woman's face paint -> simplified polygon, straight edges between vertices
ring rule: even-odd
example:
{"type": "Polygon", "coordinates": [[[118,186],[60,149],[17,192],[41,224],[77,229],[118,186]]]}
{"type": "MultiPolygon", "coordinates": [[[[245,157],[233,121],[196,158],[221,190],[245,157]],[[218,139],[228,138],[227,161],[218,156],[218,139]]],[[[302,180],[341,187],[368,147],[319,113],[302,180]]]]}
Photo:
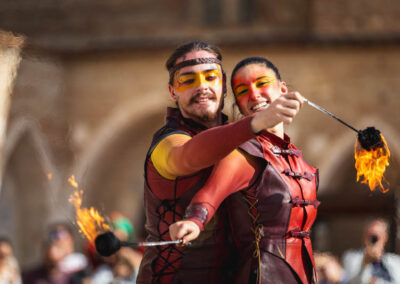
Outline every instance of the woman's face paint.
{"type": "Polygon", "coordinates": [[[267,108],[275,99],[281,95],[280,88],[280,82],[277,78],[275,72],[271,69],[267,68],[264,64],[251,64],[240,68],[234,76],[232,88],[240,109],[244,115],[248,115],[254,112],[267,108]]]}
{"type": "Polygon", "coordinates": [[[221,84],[220,80],[222,80],[222,74],[219,65],[217,69],[208,69],[203,71],[197,72],[182,72],[179,70],[175,73],[174,88],[179,92],[184,92],[190,89],[198,87],[203,84],[211,86],[215,86],[217,84],[221,84]]]}
{"type": "Polygon", "coordinates": [[[249,92],[251,87],[258,89],[262,89],[272,85],[276,83],[277,80],[276,80],[275,76],[273,76],[263,75],[259,77],[253,76],[255,77],[253,81],[252,86],[249,84],[241,84],[237,85],[234,89],[234,93],[237,99],[239,99],[243,96],[248,95],[249,92]]]}

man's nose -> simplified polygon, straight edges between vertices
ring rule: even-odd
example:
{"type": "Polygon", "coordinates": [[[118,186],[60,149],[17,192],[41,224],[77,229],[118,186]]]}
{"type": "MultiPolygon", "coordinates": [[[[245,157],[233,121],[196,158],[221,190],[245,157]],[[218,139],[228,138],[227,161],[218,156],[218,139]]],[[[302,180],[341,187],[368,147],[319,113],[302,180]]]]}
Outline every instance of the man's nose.
{"type": "Polygon", "coordinates": [[[209,83],[206,79],[205,76],[201,75],[199,75],[197,79],[198,87],[198,88],[202,89],[207,88],[209,87],[209,83]]]}

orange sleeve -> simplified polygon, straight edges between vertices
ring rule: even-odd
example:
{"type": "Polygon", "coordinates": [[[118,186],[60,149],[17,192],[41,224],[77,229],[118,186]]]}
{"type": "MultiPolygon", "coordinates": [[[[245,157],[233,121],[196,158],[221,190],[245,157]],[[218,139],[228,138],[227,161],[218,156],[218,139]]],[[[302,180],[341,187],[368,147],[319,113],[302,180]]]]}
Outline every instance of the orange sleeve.
{"type": "Polygon", "coordinates": [[[183,134],[173,134],[163,139],[155,148],[151,155],[151,159],[157,171],[165,178],[170,179],[174,179],[178,176],[183,176],[191,174],[201,169],[211,166],[228,154],[241,144],[254,137],[250,124],[252,116],[249,116],[235,122],[206,130],[197,135],[192,138],[183,134]]]}
{"type": "Polygon", "coordinates": [[[189,207],[193,204],[202,206],[206,208],[208,212],[206,218],[197,218],[195,213],[192,215],[187,213],[185,219],[193,221],[203,230],[203,226],[212,218],[215,212],[225,198],[231,194],[238,191],[249,187],[257,176],[257,174],[260,170],[260,164],[253,158],[237,150],[235,150],[215,165],[212,173],[205,185],[193,198],[189,207]]]}

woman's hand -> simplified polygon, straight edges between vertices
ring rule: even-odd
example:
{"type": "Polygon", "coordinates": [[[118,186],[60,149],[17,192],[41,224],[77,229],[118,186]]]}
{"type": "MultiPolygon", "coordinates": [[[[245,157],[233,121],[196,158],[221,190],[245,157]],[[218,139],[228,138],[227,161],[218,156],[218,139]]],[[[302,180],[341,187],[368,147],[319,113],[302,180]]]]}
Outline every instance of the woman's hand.
{"type": "Polygon", "coordinates": [[[182,245],[195,239],[199,236],[200,232],[200,229],[196,223],[188,220],[182,220],[184,221],[179,221],[169,226],[169,231],[171,239],[174,240],[182,239],[182,245]]]}

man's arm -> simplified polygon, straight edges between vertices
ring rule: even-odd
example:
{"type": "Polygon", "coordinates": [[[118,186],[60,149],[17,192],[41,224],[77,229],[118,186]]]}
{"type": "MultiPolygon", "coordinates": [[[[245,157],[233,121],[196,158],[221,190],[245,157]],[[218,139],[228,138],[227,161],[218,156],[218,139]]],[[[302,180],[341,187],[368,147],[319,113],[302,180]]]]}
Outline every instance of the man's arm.
{"type": "Polygon", "coordinates": [[[244,142],[254,137],[254,135],[262,130],[270,128],[282,122],[290,124],[299,111],[303,103],[303,97],[297,92],[292,92],[281,96],[272,103],[268,108],[230,124],[209,129],[199,134],[192,138],[173,135],[168,136],[157,145],[151,156],[152,161],[160,175],[168,179],[174,179],[178,176],[182,176],[194,173],[199,170],[211,166],[224,157],[244,142]]]}
{"type": "Polygon", "coordinates": [[[231,194],[247,187],[251,185],[260,170],[260,164],[255,160],[236,150],[216,164],[212,173],[204,187],[194,196],[188,208],[185,216],[185,220],[179,221],[170,226],[170,235],[172,240],[183,239],[184,243],[192,240],[198,237],[199,233],[204,229],[204,225],[209,222],[224,199],[231,194]]]}
{"type": "Polygon", "coordinates": [[[228,154],[241,144],[255,136],[251,129],[251,121],[253,117],[249,116],[233,123],[209,129],[202,132],[192,138],[183,134],[173,134],[168,136],[158,143],[151,155],[151,160],[158,173],[165,178],[173,180],[178,176],[182,176],[191,174],[201,169],[211,166],[228,154]]]}

